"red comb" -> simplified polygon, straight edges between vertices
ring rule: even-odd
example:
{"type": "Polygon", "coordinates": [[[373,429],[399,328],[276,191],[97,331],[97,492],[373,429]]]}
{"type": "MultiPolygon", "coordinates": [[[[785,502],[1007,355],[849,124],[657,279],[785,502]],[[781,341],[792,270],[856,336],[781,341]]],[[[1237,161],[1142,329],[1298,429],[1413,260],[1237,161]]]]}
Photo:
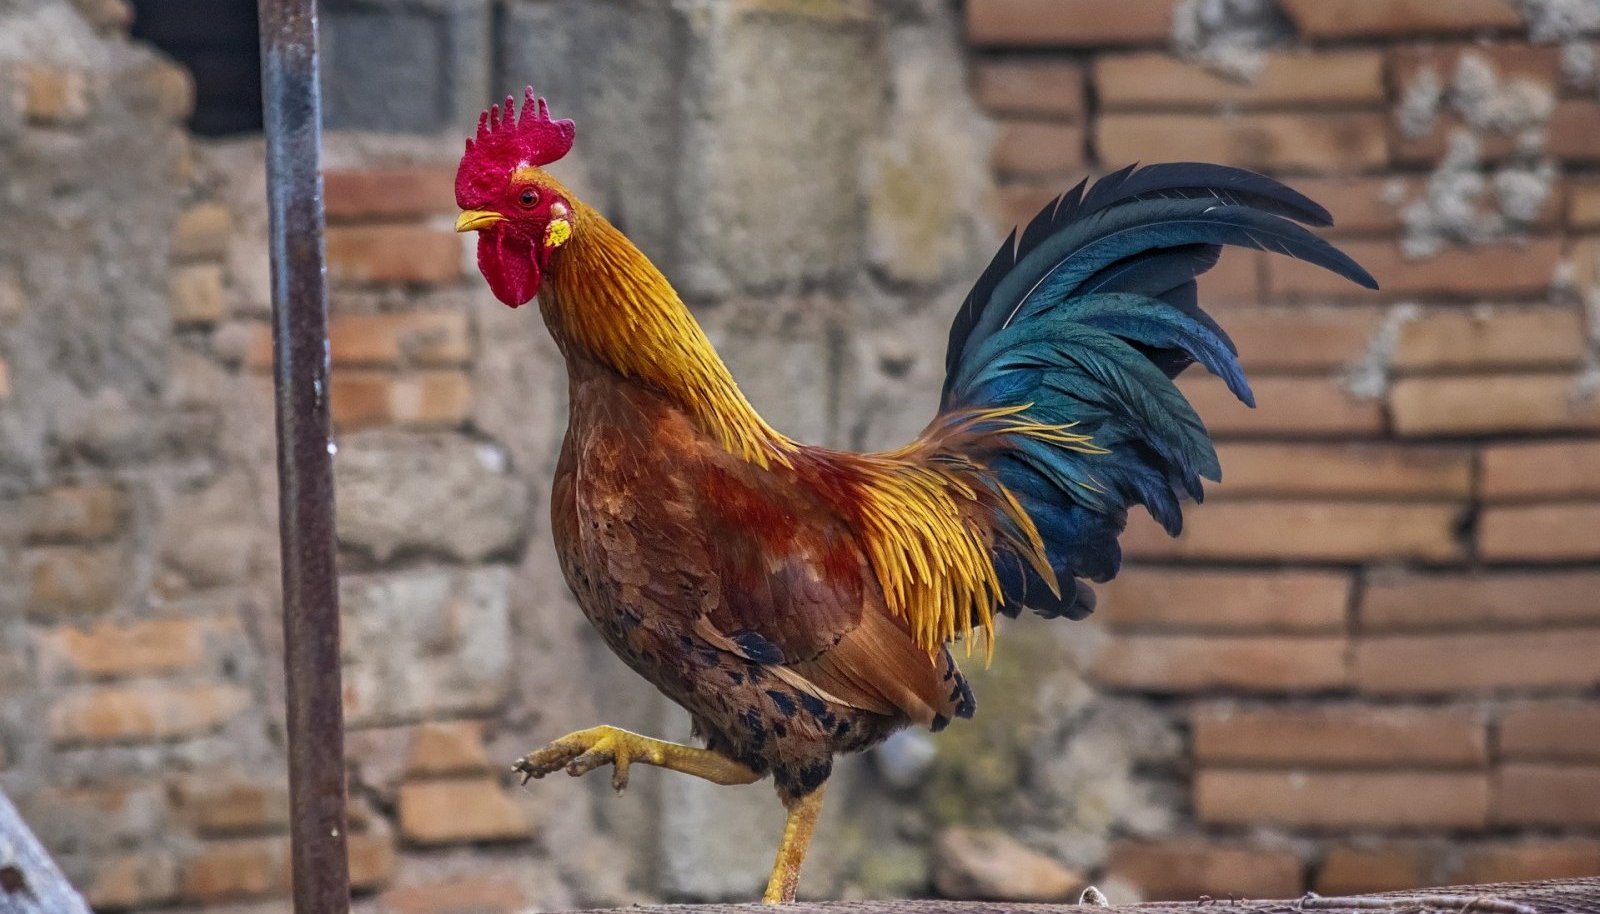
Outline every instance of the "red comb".
{"type": "Polygon", "coordinates": [[[481,154],[515,151],[519,162],[524,160],[533,165],[543,165],[561,159],[572,147],[576,126],[571,119],[551,120],[546,99],[536,96],[531,85],[525,91],[525,100],[520,120],[517,116],[514,96],[507,96],[504,104],[505,112],[502,119],[500,105],[493,106],[480,115],[476,137],[467,139],[467,149],[479,148],[481,154]]]}
{"type": "Polygon", "coordinates": [[[475,136],[467,139],[457,183],[457,194],[463,206],[476,205],[478,201],[467,201],[465,197],[477,196],[476,191],[489,191],[496,182],[503,187],[504,173],[523,164],[541,166],[559,160],[571,150],[575,133],[575,124],[571,119],[552,120],[546,99],[536,96],[530,85],[525,91],[525,100],[519,118],[514,96],[508,96],[504,103],[504,114],[498,104],[481,113],[475,136]]]}

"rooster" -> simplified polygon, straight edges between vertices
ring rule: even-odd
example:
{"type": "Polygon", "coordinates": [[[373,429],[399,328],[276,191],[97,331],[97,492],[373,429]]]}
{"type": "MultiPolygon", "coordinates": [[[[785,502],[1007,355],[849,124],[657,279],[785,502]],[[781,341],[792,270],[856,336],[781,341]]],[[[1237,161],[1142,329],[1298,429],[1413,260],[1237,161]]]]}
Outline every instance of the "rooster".
{"type": "Polygon", "coordinates": [[[730,786],[772,777],[788,817],[763,901],[792,902],[835,755],[867,749],[909,724],[938,730],[975,712],[975,699],[951,651],[954,642],[991,644],[996,615],[1083,618],[1094,609],[1093,583],[1113,578],[1121,560],[1117,540],[1132,505],[1142,505],[1173,536],[1181,530],[1181,499],[1202,499],[1202,479],[1218,480],[1221,468],[1204,426],[1172,379],[1198,361],[1249,406],[1253,397],[1229,337],[1197,303],[1195,279],[1230,245],[1290,255],[1376,289],[1366,270],[1300,225],[1331,225],[1326,209],[1273,180],[1238,169],[1191,163],[1128,167],[1062,195],[1006,242],[969,293],[950,330],[940,410],[918,439],[895,451],[859,454],[801,444],[779,433],[755,411],[667,279],[621,232],[544,170],[574,144],[574,122],[554,119],[530,87],[520,113],[512,97],[484,112],[459,164],[457,230],[478,232],[477,264],[498,300],[514,308],[534,300],[568,367],[570,415],[551,494],[552,529],[564,576],[586,616],[621,660],[688,711],[705,748],[676,744],[605,725],[570,733],[515,763],[525,782],[564,769],[574,777],[608,764],[620,792],[634,763],[660,766],[730,786]]]}

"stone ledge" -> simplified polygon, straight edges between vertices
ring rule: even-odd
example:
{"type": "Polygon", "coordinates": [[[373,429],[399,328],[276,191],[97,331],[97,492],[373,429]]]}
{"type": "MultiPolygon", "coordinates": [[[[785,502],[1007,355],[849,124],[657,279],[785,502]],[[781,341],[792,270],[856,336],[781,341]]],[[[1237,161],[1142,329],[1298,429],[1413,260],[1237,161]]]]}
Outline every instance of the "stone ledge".
{"type": "Polygon", "coordinates": [[[633,906],[628,914],[741,914],[777,910],[785,914],[1089,914],[1118,914],[1176,914],[1180,912],[1212,914],[1348,914],[1379,911],[1407,914],[1586,914],[1600,913],[1600,876],[1568,880],[1455,886],[1355,896],[1319,896],[1312,892],[1297,899],[1253,900],[1214,899],[1204,895],[1193,901],[1175,901],[1108,906],[938,900],[798,902],[775,909],[755,904],[728,904],[633,906]]]}

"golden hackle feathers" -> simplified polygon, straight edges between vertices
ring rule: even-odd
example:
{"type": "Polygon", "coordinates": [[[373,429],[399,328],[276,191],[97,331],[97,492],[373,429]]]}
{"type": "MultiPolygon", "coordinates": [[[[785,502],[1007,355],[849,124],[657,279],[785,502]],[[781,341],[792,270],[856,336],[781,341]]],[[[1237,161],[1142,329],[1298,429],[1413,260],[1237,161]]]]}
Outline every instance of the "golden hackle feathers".
{"type": "Polygon", "coordinates": [[[984,639],[986,657],[992,655],[994,616],[1004,598],[992,555],[998,538],[1025,560],[1053,590],[1059,588],[1035,525],[1013,495],[968,454],[1004,451],[1008,436],[1032,437],[1085,453],[1104,453],[1088,437],[1071,433],[1068,425],[1038,423],[1027,416],[1027,404],[942,416],[914,443],[892,452],[841,456],[858,462],[871,474],[862,505],[862,540],[891,610],[907,621],[917,642],[930,652],[952,640],[966,637],[969,652],[974,634],[984,639]]]}
{"type": "Polygon", "coordinates": [[[759,467],[786,466],[799,445],[774,430],[751,405],[689,311],[663,275],[624,235],[593,209],[562,192],[573,204],[571,238],[553,264],[552,282],[540,303],[566,343],[577,346],[627,377],[672,393],[704,431],[730,452],[759,467]]]}

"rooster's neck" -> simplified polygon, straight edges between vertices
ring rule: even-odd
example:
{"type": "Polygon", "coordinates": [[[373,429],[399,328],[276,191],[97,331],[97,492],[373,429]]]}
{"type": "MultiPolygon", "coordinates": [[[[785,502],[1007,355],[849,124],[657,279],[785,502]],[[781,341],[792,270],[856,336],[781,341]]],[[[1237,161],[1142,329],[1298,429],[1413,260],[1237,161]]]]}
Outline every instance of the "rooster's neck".
{"type": "Polygon", "coordinates": [[[622,382],[646,385],[662,392],[728,451],[759,465],[785,464],[795,445],[765,422],[744,395],[694,317],[665,278],[637,247],[593,208],[573,200],[573,237],[553,258],[539,297],[542,315],[570,364],[576,359],[590,361],[617,374],[622,382]]]}

